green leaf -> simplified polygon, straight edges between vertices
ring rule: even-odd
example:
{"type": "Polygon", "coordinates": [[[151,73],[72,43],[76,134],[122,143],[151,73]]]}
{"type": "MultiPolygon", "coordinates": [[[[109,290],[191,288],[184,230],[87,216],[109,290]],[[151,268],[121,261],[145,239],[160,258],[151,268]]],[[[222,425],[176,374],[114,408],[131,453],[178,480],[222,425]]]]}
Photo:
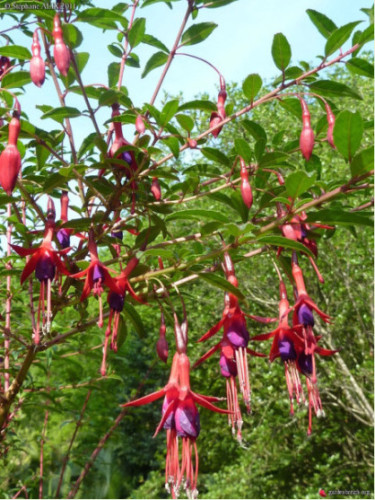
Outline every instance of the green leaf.
{"type": "Polygon", "coordinates": [[[170,101],[165,104],[161,112],[160,121],[161,119],[161,126],[164,126],[163,127],[170,121],[177,111],[178,107],[179,107],[179,103],[178,99],[176,99],[170,101]]]}
{"type": "Polygon", "coordinates": [[[278,33],[274,35],[272,46],[272,56],[274,61],[277,68],[283,71],[287,68],[291,59],[291,49],[288,40],[282,33],[278,33]]]}
{"type": "Polygon", "coordinates": [[[30,72],[26,71],[19,71],[17,72],[12,72],[5,75],[2,80],[1,83],[2,88],[17,88],[22,87],[27,84],[31,82],[30,72]]]}
{"type": "Polygon", "coordinates": [[[361,100],[363,98],[349,87],[344,84],[336,82],[329,80],[319,80],[308,85],[312,91],[321,95],[329,97],[349,97],[361,100]]]}
{"type": "Polygon", "coordinates": [[[166,4],[171,8],[171,2],[175,2],[180,0],[144,0],[144,1],[141,7],[143,8],[143,7],[157,3],[162,2],[166,4]]]}
{"type": "Polygon", "coordinates": [[[86,22],[100,28],[107,29],[117,29],[116,21],[123,24],[124,17],[117,13],[113,10],[104,9],[100,8],[89,8],[85,10],[78,13],[77,20],[78,21],[86,22]]]}
{"type": "Polygon", "coordinates": [[[120,57],[121,58],[123,54],[123,52],[118,45],[112,44],[111,44],[107,46],[108,49],[111,53],[113,55],[116,57],[120,57]]]}
{"type": "Polygon", "coordinates": [[[287,99],[282,99],[277,102],[281,106],[300,120],[301,118],[301,106],[300,101],[296,98],[285,98],[287,99]]]}
{"type": "Polygon", "coordinates": [[[345,25],[335,30],[329,37],[326,43],[325,48],[325,55],[326,57],[332,54],[337,50],[342,47],[342,46],[349,38],[353,30],[361,21],[355,21],[357,22],[352,22],[345,25]]]}
{"type": "Polygon", "coordinates": [[[162,51],[167,52],[165,53],[169,54],[169,50],[168,49],[163,43],[153,36],[148,34],[145,34],[143,37],[143,43],[153,46],[156,48],[160,49],[162,51]]]}
{"type": "Polygon", "coordinates": [[[183,129],[189,132],[191,132],[194,127],[194,122],[192,118],[190,116],[181,114],[177,114],[175,117],[180,125],[183,129]]]}
{"type": "Polygon", "coordinates": [[[262,87],[262,81],[261,77],[257,74],[251,74],[246,77],[246,78],[243,83],[242,87],[245,95],[250,102],[253,102],[254,98],[258,93],[262,87]]]}
{"type": "Polygon", "coordinates": [[[236,153],[240,155],[245,161],[246,162],[250,162],[252,159],[252,153],[250,147],[247,142],[243,139],[239,137],[234,140],[235,149],[236,153]]]}
{"type": "Polygon", "coordinates": [[[310,19],[315,26],[322,35],[327,38],[338,28],[333,21],[323,14],[315,10],[311,9],[307,9],[307,13],[310,19]]]}
{"type": "Polygon", "coordinates": [[[289,239],[281,236],[276,236],[271,235],[267,236],[262,236],[256,240],[263,244],[268,244],[288,248],[302,252],[314,257],[310,249],[305,246],[301,243],[297,241],[289,239]]]}
{"type": "Polygon", "coordinates": [[[343,155],[346,160],[351,161],[355,153],[360,145],[363,133],[363,122],[359,112],[354,113],[344,110],[337,115],[333,131],[334,143],[338,151],[343,155]]]}
{"type": "Polygon", "coordinates": [[[217,149],[209,147],[205,147],[201,149],[201,152],[205,157],[218,163],[220,163],[226,166],[230,166],[231,163],[228,157],[223,153],[217,149]]]}
{"type": "Polygon", "coordinates": [[[279,76],[278,78],[274,80],[273,85],[277,85],[279,84],[283,81],[289,80],[293,80],[298,78],[304,73],[303,69],[297,66],[292,66],[290,67],[289,67],[285,70],[284,75],[279,76]]]}
{"type": "Polygon", "coordinates": [[[240,290],[234,286],[225,279],[218,275],[213,273],[198,273],[201,278],[209,284],[213,286],[223,290],[231,293],[239,298],[244,301],[245,297],[240,290]]]}
{"type": "Polygon", "coordinates": [[[144,338],[146,335],[146,331],[143,323],[141,318],[139,314],[132,304],[131,305],[127,299],[124,303],[123,312],[124,316],[129,320],[130,320],[134,327],[136,331],[136,332],[140,338],[144,338]]]}
{"type": "Polygon", "coordinates": [[[119,77],[120,67],[120,63],[114,62],[112,62],[108,67],[107,71],[108,77],[108,83],[109,87],[114,87],[117,85],[119,77]]]}
{"type": "Polygon", "coordinates": [[[229,220],[223,213],[211,210],[190,209],[186,210],[183,210],[167,215],[165,221],[176,220],[195,220],[206,219],[220,222],[229,223],[229,220]]]}
{"type": "Polygon", "coordinates": [[[144,18],[136,18],[128,34],[128,39],[131,47],[133,48],[143,41],[144,33],[145,35],[146,23],[146,19],[144,18]]]}
{"type": "Polygon", "coordinates": [[[178,139],[175,137],[169,137],[165,139],[162,139],[162,142],[165,143],[172,153],[176,159],[179,155],[179,149],[180,145],[178,139]]]}
{"type": "Polygon", "coordinates": [[[356,74],[357,74],[371,78],[374,78],[374,66],[366,60],[354,57],[354,58],[349,59],[346,63],[346,65],[351,73],[356,74]]]}
{"type": "Polygon", "coordinates": [[[160,51],[155,53],[154,53],[147,62],[143,71],[141,78],[144,78],[149,72],[158,67],[166,63],[169,56],[165,53],[160,51]]]}
{"type": "Polygon", "coordinates": [[[285,187],[288,195],[294,199],[298,197],[299,195],[304,193],[315,183],[316,179],[316,174],[312,175],[313,176],[308,176],[306,172],[300,170],[290,174],[285,181],[285,187]]]}
{"type": "Polygon", "coordinates": [[[71,107],[64,106],[64,107],[55,108],[47,112],[41,116],[41,119],[45,119],[50,118],[60,123],[62,123],[65,118],[72,118],[76,117],[81,116],[81,112],[78,109],[71,107]]]}
{"type": "Polygon", "coordinates": [[[30,60],[32,56],[29,50],[26,48],[22,46],[14,45],[7,45],[9,46],[4,46],[0,47],[0,55],[5,56],[11,58],[15,58],[19,60],[30,60]]]}
{"type": "Polygon", "coordinates": [[[82,42],[83,38],[82,34],[78,28],[75,25],[71,24],[63,24],[62,27],[63,32],[64,40],[72,49],[77,48],[82,42]]]}
{"type": "Polygon", "coordinates": [[[244,119],[241,123],[245,128],[252,136],[256,141],[261,140],[267,141],[267,136],[265,131],[262,126],[255,122],[247,119],[244,119]]]}
{"type": "Polygon", "coordinates": [[[373,40],[374,38],[374,24],[372,24],[369,26],[362,32],[360,37],[359,38],[359,42],[360,44],[364,44],[373,40]]]}
{"type": "Polygon", "coordinates": [[[192,45],[197,44],[201,42],[207,38],[217,26],[217,24],[209,22],[202,22],[204,23],[195,24],[188,28],[183,34],[181,40],[181,45],[192,45]]]}
{"type": "Polygon", "coordinates": [[[212,8],[212,9],[224,6],[234,2],[234,1],[238,1],[236,0],[212,0],[206,4],[207,6],[207,8],[212,8]]]}
{"type": "Polygon", "coordinates": [[[354,212],[346,212],[342,210],[329,209],[325,209],[319,211],[309,212],[306,222],[320,222],[329,224],[334,225],[363,225],[373,227],[374,222],[372,218],[365,216],[363,213],[361,214],[354,212]]]}
{"type": "Polygon", "coordinates": [[[182,111],[194,109],[206,111],[210,111],[209,112],[218,110],[216,104],[212,103],[211,101],[205,100],[194,100],[185,103],[181,105],[178,109],[178,111],[182,111]]]}
{"type": "Polygon", "coordinates": [[[275,151],[273,152],[267,153],[263,155],[259,162],[259,167],[263,168],[268,166],[277,165],[285,163],[285,162],[288,157],[288,155],[284,153],[275,151]]]}
{"type": "Polygon", "coordinates": [[[359,176],[370,171],[374,168],[374,150],[373,146],[368,148],[361,151],[356,155],[354,157],[350,165],[351,173],[353,177],[359,176]]]}

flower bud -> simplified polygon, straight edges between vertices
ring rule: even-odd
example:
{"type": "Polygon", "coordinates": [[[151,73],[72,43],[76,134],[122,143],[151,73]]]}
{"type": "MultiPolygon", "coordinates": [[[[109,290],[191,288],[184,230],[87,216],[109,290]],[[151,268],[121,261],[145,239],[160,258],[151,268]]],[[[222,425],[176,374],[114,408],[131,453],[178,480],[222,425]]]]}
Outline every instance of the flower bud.
{"type": "Polygon", "coordinates": [[[314,135],[313,131],[311,127],[304,127],[302,130],[300,137],[300,141],[299,143],[302,154],[307,161],[309,160],[312,154],[313,149],[314,145],[314,135]]]}
{"type": "Polygon", "coordinates": [[[151,188],[150,190],[156,201],[160,201],[161,199],[161,190],[159,182],[157,177],[153,177],[152,181],[151,188]]]}
{"type": "Polygon", "coordinates": [[[33,35],[32,52],[32,57],[30,61],[30,73],[31,79],[36,86],[40,87],[43,85],[45,78],[45,64],[43,60],[40,55],[40,47],[37,30],[35,30],[33,35]]]}
{"type": "Polygon", "coordinates": [[[135,126],[136,130],[139,134],[143,134],[145,131],[145,126],[143,118],[141,115],[137,115],[136,121],[135,122],[135,126]]]}
{"type": "Polygon", "coordinates": [[[55,44],[54,45],[54,57],[56,65],[60,72],[63,76],[67,76],[70,64],[70,53],[68,48],[64,42],[63,37],[60,21],[58,14],[56,14],[54,18],[54,24],[53,35],[55,44]]]}

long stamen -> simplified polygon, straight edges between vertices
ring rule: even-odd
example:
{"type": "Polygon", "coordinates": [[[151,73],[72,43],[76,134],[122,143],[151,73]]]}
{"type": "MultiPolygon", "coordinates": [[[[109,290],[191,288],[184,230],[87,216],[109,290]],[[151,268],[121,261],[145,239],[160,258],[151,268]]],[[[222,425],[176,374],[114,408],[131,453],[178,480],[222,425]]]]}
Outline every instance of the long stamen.
{"type": "Polygon", "coordinates": [[[46,329],[47,333],[50,333],[51,321],[52,316],[51,309],[51,281],[49,278],[47,281],[47,312],[46,325],[46,329]]]}
{"type": "Polygon", "coordinates": [[[103,350],[103,354],[101,367],[100,372],[102,376],[106,376],[106,361],[108,344],[110,335],[111,335],[111,328],[113,312],[111,309],[110,313],[108,326],[105,332],[105,336],[103,350]]]}
{"type": "Polygon", "coordinates": [[[99,318],[97,323],[98,327],[102,328],[103,326],[103,313],[102,298],[100,294],[98,298],[99,302],[99,318]]]}
{"type": "Polygon", "coordinates": [[[40,340],[40,320],[42,305],[44,302],[44,296],[43,283],[42,281],[40,288],[39,300],[38,304],[37,321],[36,328],[34,336],[34,342],[35,344],[39,344],[40,340]]]}

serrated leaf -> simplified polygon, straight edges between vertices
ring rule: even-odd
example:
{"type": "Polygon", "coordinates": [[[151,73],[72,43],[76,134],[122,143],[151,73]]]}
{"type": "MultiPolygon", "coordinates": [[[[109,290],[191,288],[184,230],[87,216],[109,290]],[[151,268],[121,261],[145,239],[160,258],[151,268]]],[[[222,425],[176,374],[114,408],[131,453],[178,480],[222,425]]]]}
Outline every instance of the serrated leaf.
{"type": "Polygon", "coordinates": [[[144,18],[136,18],[128,34],[128,39],[131,46],[133,48],[143,41],[144,33],[145,35],[146,23],[146,19],[144,18]]]}
{"type": "Polygon", "coordinates": [[[189,27],[183,34],[181,40],[181,45],[192,45],[197,44],[201,42],[207,38],[217,26],[217,24],[209,22],[204,22],[202,23],[195,24],[189,27]]]}
{"type": "Polygon", "coordinates": [[[285,181],[285,187],[288,195],[294,199],[298,197],[299,195],[304,193],[315,183],[316,179],[316,174],[312,175],[313,176],[308,176],[306,172],[300,170],[289,174],[285,181]]]}
{"type": "Polygon", "coordinates": [[[359,176],[370,171],[374,168],[374,150],[373,146],[368,148],[361,151],[356,155],[354,156],[350,165],[351,173],[353,177],[359,176]]]}
{"type": "Polygon", "coordinates": [[[253,102],[254,98],[258,93],[262,87],[262,81],[261,77],[257,74],[251,74],[246,77],[246,78],[243,83],[242,88],[245,95],[250,102],[253,102]]]}
{"type": "Polygon", "coordinates": [[[214,161],[222,164],[228,166],[230,166],[230,161],[228,157],[223,153],[217,149],[209,147],[205,147],[201,149],[201,153],[207,158],[214,161]]]}
{"type": "Polygon", "coordinates": [[[210,273],[198,273],[201,278],[209,284],[223,290],[231,293],[239,298],[239,299],[244,300],[245,298],[241,291],[230,283],[227,280],[216,274],[210,273]]]}
{"type": "Polygon", "coordinates": [[[341,83],[329,80],[319,80],[314,82],[309,85],[310,89],[315,93],[325,96],[330,97],[349,97],[357,99],[362,100],[362,97],[346,85],[341,83]]]}
{"type": "Polygon", "coordinates": [[[337,50],[342,47],[342,46],[349,38],[353,30],[361,21],[352,22],[345,25],[335,30],[329,37],[326,43],[325,48],[325,55],[326,57],[332,54],[337,50]]]}
{"type": "Polygon", "coordinates": [[[19,60],[30,60],[32,56],[29,50],[26,48],[22,46],[14,45],[7,45],[9,46],[4,46],[0,47],[0,55],[5,56],[11,58],[15,58],[19,60]]]}
{"type": "Polygon", "coordinates": [[[353,212],[348,212],[341,210],[329,209],[325,209],[319,211],[309,212],[306,222],[320,222],[329,224],[334,225],[363,225],[373,227],[374,222],[372,218],[359,213],[353,212]]]}
{"type": "Polygon", "coordinates": [[[325,15],[315,10],[311,9],[307,9],[306,11],[310,19],[315,26],[322,35],[327,39],[337,28],[334,22],[325,15]]]}
{"type": "Polygon", "coordinates": [[[350,72],[354,74],[357,74],[371,78],[374,78],[374,66],[366,60],[354,57],[346,61],[346,65],[350,72]]]}
{"type": "Polygon", "coordinates": [[[165,221],[176,220],[195,220],[206,219],[221,222],[228,223],[230,222],[228,218],[220,212],[209,210],[191,209],[183,210],[167,215],[165,221]]]}
{"type": "Polygon", "coordinates": [[[147,62],[143,71],[141,78],[144,78],[149,72],[166,63],[169,56],[165,53],[160,51],[152,55],[148,61],[147,62]]]}
{"type": "Polygon", "coordinates": [[[267,236],[263,236],[257,239],[258,243],[267,244],[278,246],[285,248],[288,248],[302,252],[314,257],[310,249],[305,246],[301,243],[297,241],[287,238],[280,236],[276,236],[271,235],[267,236]]]}
{"type": "Polygon", "coordinates": [[[277,68],[283,71],[286,69],[290,62],[291,58],[291,49],[288,40],[282,33],[278,33],[274,35],[271,52],[273,59],[277,68]]]}
{"type": "Polygon", "coordinates": [[[335,122],[333,133],[334,143],[338,151],[343,155],[346,160],[350,161],[359,147],[360,145],[363,133],[363,122],[359,112],[354,113],[344,110],[337,115],[335,122]]]}

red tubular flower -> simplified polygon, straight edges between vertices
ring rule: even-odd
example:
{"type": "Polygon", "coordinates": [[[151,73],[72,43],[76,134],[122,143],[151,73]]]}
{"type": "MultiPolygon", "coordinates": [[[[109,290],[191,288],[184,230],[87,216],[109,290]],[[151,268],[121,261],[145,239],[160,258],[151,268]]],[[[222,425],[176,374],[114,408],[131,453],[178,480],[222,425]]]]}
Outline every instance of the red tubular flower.
{"type": "Polygon", "coordinates": [[[120,294],[121,292],[117,286],[115,280],[110,275],[107,267],[102,264],[99,260],[93,232],[91,229],[89,235],[89,243],[88,243],[91,262],[87,269],[78,273],[70,275],[73,278],[81,278],[86,276],[84,287],[80,298],[80,302],[86,299],[90,294],[92,290],[94,296],[98,295],[99,301],[99,315],[98,326],[103,327],[103,313],[101,296],[103,292],[102,284],[103,285],[107,286],[112,292],[120,294]]]}
{"type": "MultiPolygon", "coordinates": [[[[122,126],[120,122],[113,121],[113,126],[115,138],[109,151],[109,157],[122,161],[114,165],[119,171],[123,171],[128,179],[131,179],[130,185],[132,192],[132,200],[131,213],[134,213],[135,207],[135,194],[137,190],[137,183],[133,177],[138,167],[133,151],[124,151],[118,154],[118,150],[126,146],[131,146],[131,144],[123,137],[122,126]],[[124,165],[125,162],[128,166],[124,165]]],[[[119,109],[119,105],[116,103],[112,105],[112,118],[120,115],[119,109]]],[[[99,178],[104,174],[105,170],[103,168],[99,173],[99,178]]]]}
{"type": "Polygon", "coordinates": [[[302,109],[302,116],[303,126],[300,137],[300,148],[304,158],[308,161],[311,157],[314,146],[314,134],[311,125],[310,113],[307,106],[306,102],[300,97],[300,101],[302,109]]]}
{"type": "Polygon", "coordinates": [[[20,130],[20,109],[18,103],[17,103],[11,120],[8,129],[8,144],[2,152],[0,156],[0,184],[8,195],[10,197],[14,189],[21,166],[21,157],[17,147],[17,141],[20,130]]]}
{"type": "MultiPolygon", "coordinates": [[[[225,107],[225,103],[227,96],[225,83],[223,79],[224,78],[220,78],[220,90],[218,95],[217,108],[217,112],[212,112],[210,119],[210,128],[214,127],[226,118],[225,107]]],[[[220,133],[223,127],[221,126],[212,131],[212,134],[216,139],[220,133]]]]}
{"type": "Polygon", "coordinates": [[[40,87],[43,85],[45,78],[45,63],[40,54],[41,50],[38,37],[38,27],[34,32],[33,36],[32,51],[32,57],[30,61],[30,75],[31,79],[36,86],[40,87]]]}
{"type": "Polygon", "coordinates": [[[249,175],[245,162],[242,157],[240,157],[241,173],[241,192],[242,198],[244,202],[248,209],[250,209],[252,205],[253,201],[253,196],[251,186],[249,180],[249,175]]]}
{"type": "Polygon", "coordinates": [[[115,290],[110,289],[107,299],[108,303],[110,306],[110,312],[108,325],[105,334],[102,363],[101,366],[101,373],[104,377],[106,373],[106,361],[109,338],[112,333],[110,348],[117,353],[117,339],[120,316],[124,306],[126,292],[129,292],[134,299],[140,303],[145,304],[144,300],[135,293],[129,282],[128,277],[138,264],[139,260],[135,257],[132,257],[129,261],[125,269],[113,280],[114,282],[115,290]],[[113,322],[113,329],[112,326],[112,320],[113,322]]]}
{"type": "Polygon", "coordinates": [[[35,344],[39,344],[40,340],[40,317],[42,312],[42,328],[49,334],[51,322],[51,285],[56,276],[62,274],[69,275],[69,273],[59,256],[66,255],[70,248],[59,251],[53,250],[52,241],[55,229],[55,210],[53,201],[49,197],[47,208],[47,218],[45,227],[45,231],[42,243],[38,248],[25,248],[11,244],[12,248],[22,257],[31,255],[32,256],[26,265],[21,276],[21,285],[35,269],[35,277],[40,281],[41,285],[38,307],[36,331],[34,333],[34,340],[35,344]],[[45,307],[45,297],[47,293],[47,307],[45,307]]]}
{"type": "Polygon", "coordinates": [[[330,323],[330,316],[320,310],[316,304],[312,300],[307,293],[306,288],[304,282],[302,270],[298,265],[297,255],[293,251],[292,264],[292,273],[296,284],[298,297],[295,306],[294,304],[293,324],[298,324],[298,313],[302,305],[308,306],[306,307],[310,309],[310,311],[314,310],[326,323],[330,323]]]}
{"type": "Polygon", "coordinates": [[[53,24],[54,25],[52,34],[54,39],[54,57],[56,65],[60,72],[63,76],[67,76],[70,64],[70,53],[68,48],[64,42],[63,38],[63,34],[60,21],[59,15],[55,13],[53,24]]]}
{"type": "Polygon", "coordinates": [[[218,398],[201,395],[193,392],[190,387],[190,362],[188,356],[183,352],[174,354],[169,382],[164,388],[149,395],[122,405],[123,407],[138,406],[150,403],[164,396],[161,420],[158,425],[154,436],[163,428],[167,431],[166,481],[165,485],[168,492],[172,489],[174,498],[178,496],[182,484],[189,498],[196,498],[198,493],[197,488],[198,466],[198,455],[196,440],[200,432],[200,421],[196,403],[212,411],[227,414],[227,410],[216,407],[212,402],[217,402],[218,398]],[[179,438],[182,442],[180,454],[179,438]]]}

